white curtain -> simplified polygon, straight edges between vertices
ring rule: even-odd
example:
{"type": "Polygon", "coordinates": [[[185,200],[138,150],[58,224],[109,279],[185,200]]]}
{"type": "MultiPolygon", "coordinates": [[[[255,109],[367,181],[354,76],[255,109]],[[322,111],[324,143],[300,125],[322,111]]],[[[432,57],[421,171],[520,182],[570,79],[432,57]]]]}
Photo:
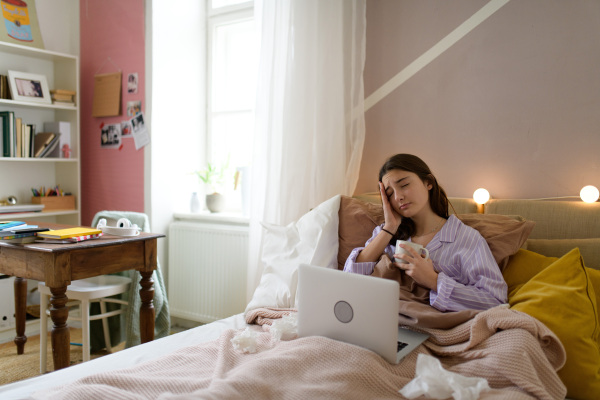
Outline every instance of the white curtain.
{"type": "Polygon", "coordinates": [[[356,186],[364,141],[364,109],[363,72],[365,57],[366,0],[257,0],[254,12],[260,27],[261,47],[257,95],[255,143],[252,170],[252,187],[250,221],[250,246],[247,295],[250,299],[261,276],[260,250],[262,239],[261,221],[282,225],[292,222],[320,203],[337,194],[352,195],[356,186]]]}

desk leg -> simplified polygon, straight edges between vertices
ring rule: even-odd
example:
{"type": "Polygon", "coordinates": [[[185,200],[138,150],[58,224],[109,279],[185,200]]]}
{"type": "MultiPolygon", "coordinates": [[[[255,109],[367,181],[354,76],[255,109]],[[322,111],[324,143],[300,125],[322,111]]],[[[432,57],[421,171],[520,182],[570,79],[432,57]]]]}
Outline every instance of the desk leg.
{"type": "Polygon", "coordinates": [[[24,348],[27,338],[25,334],[26,318],[27,287],[27,280],[16,276],[14,283],[15,310],[16,328],[16,336],[14,340],[17,347],[17,354],[20,355],[24,353],[24,348]]]}
{"type": "Polygon", "coordinates": [[[66,295],[67,286],[58,288],[50,288],[52,295],[50,299],[51,306],[50,309],[50,315],[53,322],[53,328],[51,334],[52,349],[54,368],[56,370],[68,367],[70,363],[70,354],[69,350],[70,342],[70,333],[67,325],[68,313],[68,309],[66,306],[68,299],[66,295]]]}
{"type": "Polygon", "coordinates": [[[140,271],[142,277],[140,281],[141,288],[140,293],[141,302],[140,309],[140,335],[141,343],[145,343],[154,340],[155,316],[155,311],[153,303],[154,292],[152,275],[153,271],[144,272],[140,271]]]}

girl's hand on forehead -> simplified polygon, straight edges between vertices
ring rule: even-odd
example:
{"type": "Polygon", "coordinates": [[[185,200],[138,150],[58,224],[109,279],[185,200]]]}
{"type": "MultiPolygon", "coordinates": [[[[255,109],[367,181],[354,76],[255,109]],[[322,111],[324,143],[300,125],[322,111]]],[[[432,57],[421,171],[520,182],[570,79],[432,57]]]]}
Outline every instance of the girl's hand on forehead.
{"type": "Polygon", "coordinates": [[[384,214],[384,218],[385,222],[384,224],[384,228],[392,232],[396,232],[401,223],[401,215],[396,212],[393,208],[390,203],[387,195],[385,191],[384,185],[380,180],[379,186],[382,203],[384,214]]]}

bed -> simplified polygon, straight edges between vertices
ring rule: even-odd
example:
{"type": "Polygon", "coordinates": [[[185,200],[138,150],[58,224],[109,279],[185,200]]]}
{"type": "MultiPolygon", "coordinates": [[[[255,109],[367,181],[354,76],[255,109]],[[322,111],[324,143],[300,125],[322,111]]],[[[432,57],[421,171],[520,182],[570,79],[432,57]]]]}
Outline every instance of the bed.
{"type": "MultiPolygon", "coordinates": [[[[574,201],[491,200],[480,214],[472,199],[451,198],[454,212],[467,224],[479,230],[488,242],[509,286],[509,304],[478,313],[437,313],[427,306],[408,298],[399,300],[400,321],[409,328],[428,332],[432,337],[395,367],[366,349],[320,337],[287,340],[286,334],[292,334],[298,264],[304,263],[340,269],[351,249],[364,243],[383,216],[376,194],[353,197],[337,196],[324,202],[290,225],[280,226],[265,224],[265,242],[262,251],[264,270],[261,281],[244,313],[42,376],[0,387],[0,399],[42,398],[315,398],[403,398],[399,390],[426,381],[424,360],[438,360],[441,367],[457,377],[485,378],[491,389],[481,391],[481,398],[553,398],[596,399],[600,393],[599,306],[600,300],[600,203],[586,204],[574,201]]],[[[455,398],[468,398],[470,388],[464,387],[452,388],[455,398]]]]}

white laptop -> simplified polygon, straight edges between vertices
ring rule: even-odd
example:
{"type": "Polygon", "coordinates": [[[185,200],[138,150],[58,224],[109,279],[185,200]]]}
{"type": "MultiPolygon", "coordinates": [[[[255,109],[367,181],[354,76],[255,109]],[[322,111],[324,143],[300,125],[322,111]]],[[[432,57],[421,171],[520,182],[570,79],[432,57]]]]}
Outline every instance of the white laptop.
{"type": "Polygon", "coordinates": [[[299,266],[298,277],[298,337],[322,336],[360,346],[376,352],[389,362],[396,364],[428,338],[428,335],[412,331],[398,326],[398,312],[399,286],[397,281],[344,272],[337,270],[303,264],[299,266]]]}

